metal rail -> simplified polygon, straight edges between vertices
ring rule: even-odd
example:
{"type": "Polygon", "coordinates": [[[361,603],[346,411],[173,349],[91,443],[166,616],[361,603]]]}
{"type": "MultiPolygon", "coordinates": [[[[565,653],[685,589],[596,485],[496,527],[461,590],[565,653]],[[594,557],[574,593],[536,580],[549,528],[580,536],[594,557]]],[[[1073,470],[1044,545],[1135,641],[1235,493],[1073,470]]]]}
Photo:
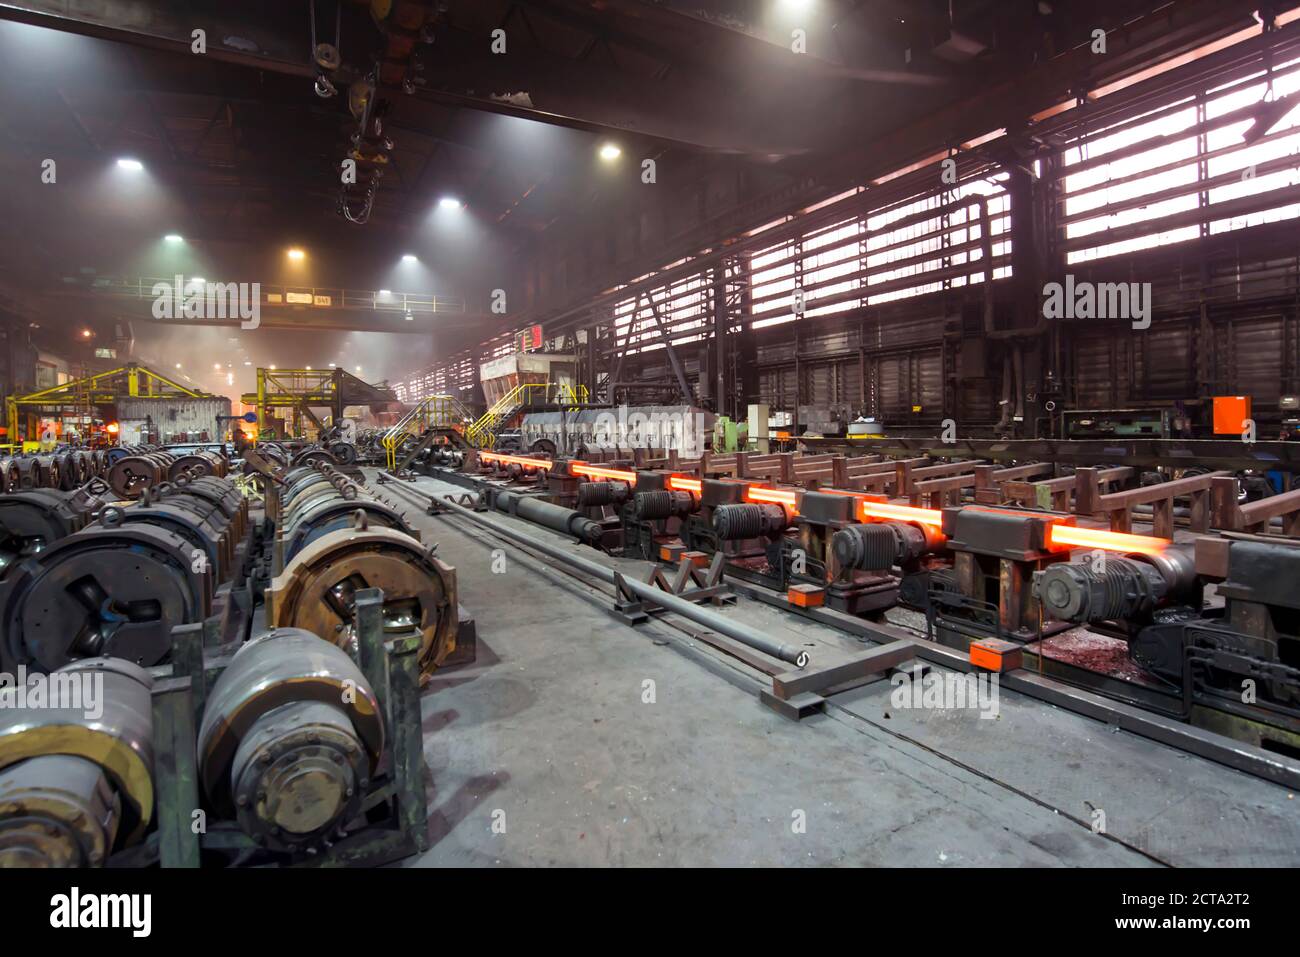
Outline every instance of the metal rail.
{"type": "Polygon", "coordinates": [[[643,601],[653,604],[773,657],[803,668],[809,663],[808,653],[803,647],[785,643],[751,627],[711,611],[654,586],[620,574],[617,570],[515,529],[454,502],[411,490],[404,490],[423,496],[438,509],[447,511],[543,554],[560,563],[602,581],[627,590],[643,601]]]}

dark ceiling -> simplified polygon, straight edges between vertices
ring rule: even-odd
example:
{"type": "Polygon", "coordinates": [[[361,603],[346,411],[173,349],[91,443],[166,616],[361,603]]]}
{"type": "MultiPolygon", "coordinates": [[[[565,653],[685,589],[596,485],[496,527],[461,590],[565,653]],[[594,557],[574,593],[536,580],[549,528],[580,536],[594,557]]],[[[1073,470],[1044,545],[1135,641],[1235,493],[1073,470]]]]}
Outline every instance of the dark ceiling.
{"type": "Polygon", "coordinates": [[[881,139],[980,92],[1013,84],[1027,69],[1160,5],[1152,0],[442,0],[379,0],[365,2],[232,0],[84,0],[67,19],[63,0],[0,3],[0,55],[0,193],[6,212],[0,287],[17,300],[68,287],[73,274],[157,274],[145,253],[162,232],[182,232],[217,270],[281,281],[284,247],[309,246],[316,284],[376,288],[391,283],[392,263],[409,250],[429,261],[432,292],[466,298],[469,314],[448,326],[484,331],[483,290],[510,284],[509,274],[545,248],[560,249],[575,235],[614,229],[629,205],[686,203],[704,176],[730,176],[748,185],[734,199],[870,161],[881,139]],[[357,124],[347,110],[348,84],[367,74],[403,33],[392,24],[413,10],[426,25],[409,37],[414,54],[380,72],[391,80],[394,68],[410,83],[380,84],[385,134],[393,145],[368,224],[355,226],[338,215],[339,166],[357,124]],[[313,91],[312,6],[317,42],[339,42],[338,96],[323,99],[313,91]],[[103,172],[123,154],[141,159],[158,194],[118,194],[103,172]],[[678,172],[647,198],[637,174],[644,157],[678,172]],[[439,226],[438,199],[448,195],[466,203],[458,228],[439,226]],[[59,190],[38,186],[32,170],[45,157],[58,158],[59,190]],[[608,141],[624,149],[620,163],[602,163],[596,151],[608,141]],[[190,52],[194,28],[206,30],[207,53],[190,52]],[[504,30],[506,52],[492,52],[495,30],[504,30]],[[807,51],[793,53],[801,30],[807,51]]]}

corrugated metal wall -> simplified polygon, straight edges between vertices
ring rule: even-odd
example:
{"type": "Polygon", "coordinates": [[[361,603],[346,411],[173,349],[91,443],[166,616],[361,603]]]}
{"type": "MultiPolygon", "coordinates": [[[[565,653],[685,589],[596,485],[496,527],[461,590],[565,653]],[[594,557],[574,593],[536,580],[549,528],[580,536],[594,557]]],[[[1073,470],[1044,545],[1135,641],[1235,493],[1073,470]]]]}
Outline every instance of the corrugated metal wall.
{"type": "Polygon", "coordinates": [[[119,419],[124,425],[129,422],[140,423],[151,417],[154,429],[163,443],[168,442],[179,433],[207,431],[210,441],[219,441],[225,430],[225,423],[218,423],[217,415],[230,416],[231,404],[228,398],[218,397],[210,399],[163,400],[157,399],[124,399],[118,402],[117,410],[119,419]]]}

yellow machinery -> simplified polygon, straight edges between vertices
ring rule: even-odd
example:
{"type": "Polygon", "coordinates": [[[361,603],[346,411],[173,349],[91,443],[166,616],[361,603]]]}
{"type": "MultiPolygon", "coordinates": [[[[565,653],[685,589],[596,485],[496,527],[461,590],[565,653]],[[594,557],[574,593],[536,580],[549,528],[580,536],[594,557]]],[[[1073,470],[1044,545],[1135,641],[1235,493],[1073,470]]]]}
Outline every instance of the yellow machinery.
{"type": "Polygon", "coordinates": [[[454,396],[443,394],[437,394],[425,398],[404,415],[401,419],[385,432],[382,442],[386,454],[387,466],[390,471],[395,470],[398,447],[408,435],[423,435],[430,429],[453,429],[460,432],[466,431],[472,421],[468,411],[454,396]]]}
{"type": "Polygon", "coordinates": [[[60,415],[85,416],[97,408],[115,405],[120,398],[213,398],[210,394],[188,388],[146,367],[133,363],[112,370],[73,380],[64,384],[26,395],[9,397],[6,401],[8,436],[11,442],[17,442],[20,431],[20,418],[23,414],[46,411],[60,415]]]}
{"type": "Polygon", "coordinates": [[[496,428],[526,406],[537,404],[555,404],[563,406],[579,406],[587,403],[589,396],[586,386],[574,386],[545,382],[526,382],[518,385],[492,404],[484,415],[467,428],[465,435],[470,444],[478,448],[491,448],[496,438],[496,428]]]}
{"type": "Polygon", "coordinates": [[[305,415],[320,429],[324,428],[323,424],[311,410],[313,406],[330,408],[336,417],[342,413],[338,405],[338,394],[334,370],[287,369],[281,370],[257,368],[257,392],[241,395],[241,401],[246,405],[254,405],[257,412],[258,439],[264,438],[268,427],[267,417],[271,409],[290,409],[292,416],[290,430],[295,435],[301,432],[301,417],[305,415]]]}
{"type": "Polygon", "coordinates": [[[395,404],[397,398],[387,389],[372,385],[338,368],[318,370],[306,369],[277,369],[257,368],[257,392],[243,394],[240,401],[257,409],[259,438],[267,431],[269,414],[274,409],[288,409],[292,415],[289,431],[295,435],[301,434],[301,426],[304,415],[319,430],[324,430],[324,424],[311,409],[316,408],[329,408],[334,424],[340,421],[345,407],[353,405],[395,404]]]}
{"type": "Polygon", "coordinates": [[[409,434],[426,435],[432,429],[454,430],[462,435],[468,445],[481,449],[491,448],[495,441],[497,427],[527,406],[537,404],[552,404],[564,406],[580,406],[587,402],[589,394],[586,387],[552,383],[522,383],[502,396],[478,420],[472,420],[467,410],[455,397],[442,394],[430,396],[422,400],[385,433],[382,443],[386,453],[387,466],[390,471],[396,470],[398,448],[409,434]]]}

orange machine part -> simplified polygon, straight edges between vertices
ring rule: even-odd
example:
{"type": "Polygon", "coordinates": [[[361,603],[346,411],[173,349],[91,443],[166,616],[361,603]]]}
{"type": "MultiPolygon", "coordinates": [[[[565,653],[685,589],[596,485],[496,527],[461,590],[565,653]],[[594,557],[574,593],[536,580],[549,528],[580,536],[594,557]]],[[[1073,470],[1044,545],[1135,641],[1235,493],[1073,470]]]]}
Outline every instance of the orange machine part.
{"type": "Polygon", "coordinates": [[[1023,652],[1021,647],[1012,643],[998,639],[985,639],[980,641],[973,641],[969,647],[969,661],[973,666],[986,670],[1000,673],[1020,668],[1023,662],[1023,652]]]}
{"type": "Polygon", "coordinates": [[[1251,418],[1251,398],[1247,396],[1214,396],[1213,401],[1213,430],[1216,435],[1241,435],[1244,428],[1244,421],[1251,418]]]}
{"type": "Polygon", "coordinates": [[[788,588],[787,599],[789,603],[798,607],[820,607],[824,605],[825,595],[825,589],[811,584],[797,584],[788,588]]]}

